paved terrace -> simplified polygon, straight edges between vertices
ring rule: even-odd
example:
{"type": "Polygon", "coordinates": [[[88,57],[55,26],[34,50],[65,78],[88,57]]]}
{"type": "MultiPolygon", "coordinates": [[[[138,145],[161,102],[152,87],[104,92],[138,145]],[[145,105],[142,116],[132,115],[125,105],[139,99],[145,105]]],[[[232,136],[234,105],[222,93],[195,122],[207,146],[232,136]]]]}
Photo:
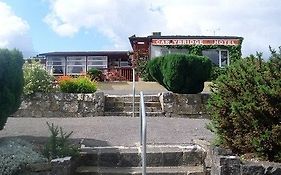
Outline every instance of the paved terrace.
{"type": "MultiPolygon", "coordinates": [[[[82,142],[87,146],[132,146],[137,144],[140,138],[139,127],[140,123],[139,118],[125,117],[105,117],[83,118],[64,118],[68,116],[62,116],[62,118],[9,118],[5,127],[0,133],[0,137],[17,137],[19,136],[34,142],[44,143],[50,134],[46,121],[62,127],[64,131],[69,132],[73,131],[72,139],[73,139],[78,143],[82,142]]],[[[212,136],[212,133],[206,129],[206,124],[210,121],[206,119],[169,118],[157,117],[148,117],[148,144],[187,144],[192,143],[192,140],[197,139],[211,140],[212,136]]],[[[98,84],[99,91],[105,92],[105,94],[124,95],[132,94],[132,82],[105,82],[98,84]]],[[[157,93],[167,91],[167,90],[155,82],[144,82],[140,81],[136,83],[136,94],[140,91],[144,91],[144,94],[159,94],[157,93]]],[[[204,92],[209,91],[208,82],[205,86],[204,92]]]]}
{"type": "MultiPolygon", "coordinates": [[[[73,131],[72,139],[75,139],[76,142],[82,142],[87,146],[131,146],[136,145],[139,141],[140,136],[139,129],[139,118],[127,117],[95,117],[93,118],[9,118],[5,127],[0,133],[0,137],[17,137],[19,136],[27,139],[33,142],[43,143],[50,134],[46,122],[53,123],[62,127],[64,131],[69,132],[73,131]]],[[[148,129],[147,133],[148,144],[191,144],[193,139],[211,140],[213,134],[204,127],[209,121],[205,119],[168,118],[158,117],[148,117],[148,129]]]]}

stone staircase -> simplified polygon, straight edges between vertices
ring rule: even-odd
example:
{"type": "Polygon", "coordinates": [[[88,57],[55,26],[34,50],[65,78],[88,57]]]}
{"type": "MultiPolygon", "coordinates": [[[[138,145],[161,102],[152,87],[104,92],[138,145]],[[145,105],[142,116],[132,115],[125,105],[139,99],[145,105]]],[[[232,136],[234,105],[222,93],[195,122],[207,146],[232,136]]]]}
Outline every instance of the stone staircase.
{"type": "MultiPolygon", "coordinates": [[[[106,96],[105,97],[105,104],[104,115],[107,116],[132,116],[133,99],[133,95],[124,95],[120,96],[114,95],[108,95],[106,96]]],[[[147,116],[156,116],[163,115],[160,101],[159,100],[159,96],[157,95],[145,95],[144,98],[145,104],[145,108],[147,116]]],[[[138,110],[139,112],[139,106],[140,96],[136,94],[135,99],[135,116],[138,117],[139,115],[138,110]]]]}
{"type": "MultiPolygon", "coordinates": [[[[76,175],[141,175],[141,164],[140,147],[85,147],[81,149],[80,163],[76,171],[76,175]]],[[[194,145],[187,146],[173,145],[163,145],[159,146],[151,145],[147,145],[147,174],[150,175],[207,175],[204,166],[204,160],[206,156],[205,151],[201,147],[194,145]]]]}

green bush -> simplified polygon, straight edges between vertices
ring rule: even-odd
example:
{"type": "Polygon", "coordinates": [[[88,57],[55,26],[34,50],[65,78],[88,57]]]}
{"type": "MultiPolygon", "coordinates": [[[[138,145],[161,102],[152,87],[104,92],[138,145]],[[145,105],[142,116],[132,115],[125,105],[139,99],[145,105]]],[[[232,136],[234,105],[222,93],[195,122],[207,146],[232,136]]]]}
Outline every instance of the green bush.
{"type": "Polygon", "coordinates": [[[211,61],[206,57],[194,55],[175,54],[171,54],[165,56],[157,57],[151,60],[148,64],[148,69],[151,76],[158,82],[168,90],[176,93],[187,94],[193,94],[198,93],[203,91],[204,86],[204,82],[209,79],[211,68],[211,61]]]}
{"type": "Polygon", "coordinates": [[[39,62],[33,61],[30,63],[26,63],[23,65],[24,79],[24,95],[28,95],[32,94],[36,92],[49,92],[53,89],[53,85],[52,84],[54,80],[54,77],[47,72],[43,65],[42,66],[39,62]]]}
{"type": "Polygon", "coordinates": [[[155,81],[151,75],[150,76],[149,70],[147,64],[148,66],[148,61],[146,60],[139,59],[137,62],[136,72],[138,73],[143,80],[143,81],[147,81],[149,82],[151,81],[155,81]]]}
{"type": "Polygon", "coordinates": [[[218,66],[213,64],[212,67],[210,76],[209,81],[211,81],[215,80],[221,75],[226,73],[226,69],[228,68],[224,67],[220,67],[218,66]]]}
{"type": "Polygon", "coordinates": [[[72,78],[60,81],[59,83],[60,89],[62,92],[69,93],[93,93],[97,90],[96,83],[91,81],[88,77],[81,77],[83,76],[76,78],[72,78]]]}
{"type": "Polygon", "coordinates": [[[20,105],[21,101],[21,96],[23,89],[23,71],[22,73],[23,58],[22,53],[17,50],[0,49],[0,130],[2,130],[5,125],[6,122],[9,115],[10,115],[16,111],[20,105]]]}
{"type": "Polygon", "coordinates": [[[25,141],[20,139],[1,139],[0,144],[0,174],[3,175],[11,175],[24,174],[26,164],[38,163],[42,163],[47,162],[47,160],[44,156],[39,153],[35,151],[34,146],[28,142],[25,141]]]}
{"type": "Polygon", "coordinates": [[[101,70],[95,68],[91,68],[91,69],[87,71],[87,75],[89,75],[92,81],[94,80],[99,81],[103,81],[104,79],[103,74],[101,70]]]}
{"type": "Polygon", "coordinates": [[[69,138],[72,134],[74,132],[67,133],[63,132],[62,127],[55,126],[52,122],[52,124],[50,124],[47,122],[48,127],[50,132],[51,132],[51,136],[49,137],[48,142],[45,147],[43,153],[48,159],[62,158],[66,156],[78,156],[79,154],[78,148],[75,146],[69,143],[69,138]]]}
{"type": "Polygon", "coordinates": [[[268,62],[263,61],[260,54],[256,57],[252,56],[237,61],[228,67],[225,74],[221,75],[214,83],[212,88],[213,92],[209,101],[208,107],[212,117],[211,125],[210,125],[216,136],[218,138],[217,143],[231,149],[236,153],[242,154],[251,152],[267,160],[281,162],[281,56],[274,51],[272,51],[272,56],[268,62]]]}

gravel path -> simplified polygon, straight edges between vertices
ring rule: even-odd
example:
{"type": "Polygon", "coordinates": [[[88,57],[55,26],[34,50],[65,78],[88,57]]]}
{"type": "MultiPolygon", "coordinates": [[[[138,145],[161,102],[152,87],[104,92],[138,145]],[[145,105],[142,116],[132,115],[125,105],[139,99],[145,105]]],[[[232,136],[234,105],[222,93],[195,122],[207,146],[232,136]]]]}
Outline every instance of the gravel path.
{"type": "MultiPolygon", "coordinates": [[[[136,145],[139,141],[139,118],[125,117],[105,117],[83,118],[11,118],[10,116],[4,129],[0,133],[0,137],[16,137],[20,136],[35,142],[45,141],[50,134],[47,127],[46,122],[53,123],[62,127],[64,131],[68,132],[73,131],[72,137],[75,141],[80,142],[82,141],[86,146],[104,146],[108,145],[115,146],[131,146],[136,145]]],[[[202,139],[210,141],[212,138],[212,133],[205,128],[205,124],[210,121],[206,119],[169,118],[151,117],[148,120],[148,144],[186,144],[191,143],[193,139],[202,139]]]]}

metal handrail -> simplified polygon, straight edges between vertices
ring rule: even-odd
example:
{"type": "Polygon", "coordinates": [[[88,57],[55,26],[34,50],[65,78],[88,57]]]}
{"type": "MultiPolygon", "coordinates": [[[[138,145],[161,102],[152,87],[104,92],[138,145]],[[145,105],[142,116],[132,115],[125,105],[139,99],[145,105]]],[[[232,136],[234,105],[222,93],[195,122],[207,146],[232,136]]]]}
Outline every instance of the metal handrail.
{"type": "Polygon", "coordinates": [[[142,175],[146,175],[146,148],[147,130],[146,132],[147,125],[145,109],[144,100],[144,96],[142,90],[140,93],[140,104],[139,113],[141,126],[140,129],[140,140],[141,152],[142,170],[142,175]]]}

